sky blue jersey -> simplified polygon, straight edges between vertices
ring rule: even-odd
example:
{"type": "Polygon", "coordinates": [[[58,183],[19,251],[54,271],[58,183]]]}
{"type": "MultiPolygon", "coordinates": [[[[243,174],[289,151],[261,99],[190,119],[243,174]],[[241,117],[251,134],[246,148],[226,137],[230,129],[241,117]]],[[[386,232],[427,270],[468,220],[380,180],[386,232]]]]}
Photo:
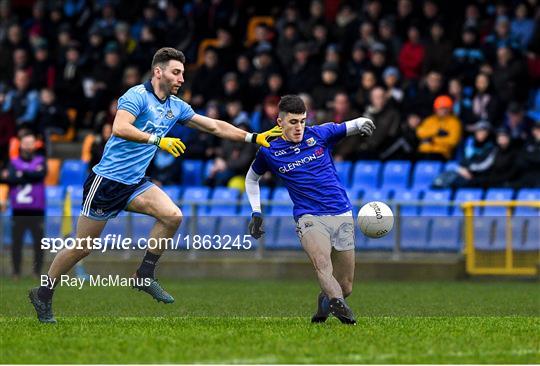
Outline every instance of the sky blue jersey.
{"type": "Polygon", "coordinates": [[[294,205],[293,212],[295,219],[305,214],[320,215],[338,215],[353,209],[344,188],[338,177],[331,155],[331,150],[336,142],[346,136],[346,124],[327,123],[320,126],[306,127],[302,141],[298,143],[289,142],[281,138],[272,141],[269,148],[261,147],[258,152],[252,165],[254,172],[262,176],[267,170],[280,177],[288,191],[294,205]]]}
{"type": "MultiPolygon", "coordinates": [[[[171,95],[164,102],[155,95],[152,84],[148,81],[143,84],[132,87],[118,99],[118,110],[125,110],[137,117],[133,125],[140,130],[157,136],[164,137],[176,122],[183,124],[187,123],[195,114],[191,106],[179,98],[171,95]]],[[[106,144],[101,161],[92,169],[96,174],[127,185],[137,184],[144,177],[145,172],[153,157],[158,147],[150,144],[132,142],[113,135],[106,144]]]]}

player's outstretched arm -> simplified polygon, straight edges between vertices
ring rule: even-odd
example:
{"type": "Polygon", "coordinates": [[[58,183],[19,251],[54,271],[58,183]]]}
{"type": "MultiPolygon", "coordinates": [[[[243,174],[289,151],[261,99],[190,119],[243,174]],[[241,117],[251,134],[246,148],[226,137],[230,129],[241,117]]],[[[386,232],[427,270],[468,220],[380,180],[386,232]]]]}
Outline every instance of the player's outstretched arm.
{"type": "Polygon", "coordinates": [[[197,114],[195,114],[188,123],[187,126],[201,130],[201,131],[213,134],[221,138],[237,141],[242,141],[259,144],[268,148],[270,139],[282,136],[282,131],[280,127],[275,127],[268,131],[261,133],[250,133],[240,129],[224,121],[211,118],[197,114]]]}
{"type": "Polygon", "coordinates": [[[136,118],[133,114],[123,109],[119,109],[116,114],[112,130],[113,135],[133,142],[149,144],[153,144],[166,151],[175,157],[179,156],[185,152],[186,147],[180,139],[169,137],[160,137],[140,130],[133,125],[136,118]]]}
{"type": "Polygon", "coordinates": [[[263,225],[263,220],[261,211],[259,179],[262,177],[254,172],[251,166],[246,176],[245,183],[246,193],[252,209],[252,216],[248,227],[250,235],[257,239],[259,239],[264,233],[262,225],[263,225]]]}
{"type": "Polygon", "coordinates": [[[350,136],[358,134],[368,137],[371,136],[376,128],[372,120],[364,117],[360,117],[343,123],[347,124],[346,125],[347,131],[347,136],[350,136]]]}

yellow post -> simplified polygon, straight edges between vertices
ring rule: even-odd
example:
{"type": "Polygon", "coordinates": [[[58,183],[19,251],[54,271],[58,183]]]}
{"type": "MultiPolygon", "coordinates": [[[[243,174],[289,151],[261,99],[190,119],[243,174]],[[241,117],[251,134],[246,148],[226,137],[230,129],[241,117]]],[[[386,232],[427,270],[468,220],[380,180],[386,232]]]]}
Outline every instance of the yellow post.
{"type": "Polygon", "coordinates": [[[468,273],[473,273],[475,268],[475,264],[474,239],[473,216],[473,208],[472,204],[468,203],[464,203],[463,206],[465,218],[465,224],[464,229],[466,249],[466,268],[468,273]]]}
{"type": "Polygon", "coordinates": [[[505,267],[508,272],[512,272],[513,265],[512,234],[512,207],[508,206],[506,209],[506,248],[505,263],[505,267]]]}

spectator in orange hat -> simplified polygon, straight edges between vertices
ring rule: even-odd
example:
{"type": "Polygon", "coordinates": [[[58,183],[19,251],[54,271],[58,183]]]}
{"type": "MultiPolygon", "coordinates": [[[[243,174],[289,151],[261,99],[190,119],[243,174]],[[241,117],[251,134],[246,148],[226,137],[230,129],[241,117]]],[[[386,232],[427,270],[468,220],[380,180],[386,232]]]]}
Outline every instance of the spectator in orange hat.
{"type": "Polygon", "coordinates": [[[452,157],[453,153],[461,138],[462,129],[460,120],[456,116],[452,114],[453,102],[451,98],[445,94],[436,98],[434,102],[434,109],[435,113],[424,120],[417,130],[417,136],[420,142],[418,151],[422,159],[448,160],[452,157]]]}

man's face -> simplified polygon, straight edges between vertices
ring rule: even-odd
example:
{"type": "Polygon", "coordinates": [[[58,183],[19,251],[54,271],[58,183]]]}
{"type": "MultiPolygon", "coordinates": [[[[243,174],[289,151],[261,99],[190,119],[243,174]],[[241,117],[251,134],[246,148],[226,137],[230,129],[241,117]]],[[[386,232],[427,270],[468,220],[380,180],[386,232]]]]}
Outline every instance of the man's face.
{"type": "Polygon", "coordinates": [[[184,65],[180,61],[174,60],[170,60],[169,62],[161,66],[156,66],[154,70],[154,76],[156,76],[159,81],[160,88],[164,91],[170,95],[176,95],[184,82],[184,65]]]}
{"type": "Polygon", "coordinates": [[[22,71],[17,71],[15,75],[14,82],[14,84],[18,90],[22,91],[26,89],[28,87],[29,83],[29,78],[26,72],[22,71]]]}
{"type": "Polygon", "coordinates": [[[501,134],[497,135],[497,143],[500,147],[504,148],[508,147],[510,143],[510,139],[508,135],[504,134],[501,134]]]}
{"type": "Polygon", "coordinates": [[[35,149],[35,138],[33,135],[29,135],[22,138],[20,144],[20,150],[21,154],[26,156],[30,156],[34,153],[35,149]]]}
{"type": "Polygon", "coordinates": [[[540,141],[540,127],[536,126],[532,129],[532,134],[534,138],[536,141],[540,141]]]}
{"type": "Polygon", "coordinates": [[[448,108],[439,108],[435,110],[435,112],[438,117],[445,117],[449,115],[450,113],[450,109],[448,108]]]}
{"type": "Polygon", "coordinates": [[[303,138],[305,128],[306,116],[305,112],[301,114],[297,114],[287,113],[282,117],[278,117],[277,122],[278,126],[281,126],[283,130],[283,136],[285,140],[295,143],[301,142],[303,138]]]}
{"type": "Polygon", "coordinates": [[[427,76],[426,83],[427,85],[429,90],[433,92],[436,92],[441,88],[442,84],[442,79],[440,74],[438,73],[432,72],[427,76]]]}
{"type": "Polygon", "coordinates": [[[334,108],[337,113],[343,114],[348,112],[349,110],[349,104],[347,96],[343,94],[337,94],[334,99],[334,108]]]}

